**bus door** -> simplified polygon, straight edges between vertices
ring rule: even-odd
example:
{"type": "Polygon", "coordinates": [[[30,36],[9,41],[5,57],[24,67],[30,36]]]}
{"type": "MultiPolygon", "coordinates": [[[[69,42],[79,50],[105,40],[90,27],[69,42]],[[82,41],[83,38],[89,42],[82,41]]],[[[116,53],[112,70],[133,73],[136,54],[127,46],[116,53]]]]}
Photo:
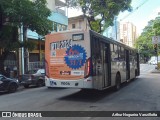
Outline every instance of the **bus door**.
{"type": "Polygon", "coordinates": [[[130,78],[130,63],[129,54],[129,50],[126,50],[125,54],[126,52],[126,80],[129,80],[130,78]]]}
{"type": "Polygon", "coordinates": [[[137,58],[136,56],[137,60],[136,58],[137,64],[137,76],[141,75],[140,74],[140,69],[139,58],[139,54],[137,52],[136,54],[137,58]]]}
{"type": "Polygon", "coordinates": [[[103,88],[107,87],[111,85],[110,72],[111,71],[110,68],[111,66],[109,62],[110,60],[110,54],[109,49],[110,51],[109,44],[107,43],[101,42],[100,44],[101,52],[101,56],[102,60],[101,58],[102,66],[102,86],[103,88]]]}

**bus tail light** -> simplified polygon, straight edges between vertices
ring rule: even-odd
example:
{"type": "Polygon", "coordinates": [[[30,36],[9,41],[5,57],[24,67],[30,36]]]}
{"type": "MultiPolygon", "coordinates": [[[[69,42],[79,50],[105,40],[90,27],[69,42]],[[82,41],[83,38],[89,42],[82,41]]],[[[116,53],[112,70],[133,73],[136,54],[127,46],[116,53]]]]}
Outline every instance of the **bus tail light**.
{"type": "Polygon", "coordinates": [[[91,58],[88,58],[86,62],[85,67],[84,78],[86,78],[90,76],[91,74],[91,58]]]}
{"type": "Polygon", "coordinates": [[[49,68],[48,63],[45,59],[45,74],[48,78],[49,76],[49,68]]]}

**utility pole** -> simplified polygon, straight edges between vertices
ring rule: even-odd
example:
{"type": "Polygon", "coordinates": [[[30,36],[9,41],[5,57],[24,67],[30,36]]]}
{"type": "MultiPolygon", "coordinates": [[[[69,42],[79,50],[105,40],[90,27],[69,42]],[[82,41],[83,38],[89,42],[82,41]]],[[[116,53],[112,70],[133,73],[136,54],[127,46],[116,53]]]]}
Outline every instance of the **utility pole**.
{"type": "MultiPolygon", "coordinates": [[[[24,74],[24,47],[22,47],[21,50],[21,73],[24,74]]],[[[20,27],[20,41],[23,42],[23,24],[21,22],[20,27]]]]}
{"type": "Polygon", "coordinates": [[[154,45],[154,51],[157,57],[157,68],[158,66],[158,45],[160,42],[160,36],[153,36],[152,38],[152,42],[154,45]]]}

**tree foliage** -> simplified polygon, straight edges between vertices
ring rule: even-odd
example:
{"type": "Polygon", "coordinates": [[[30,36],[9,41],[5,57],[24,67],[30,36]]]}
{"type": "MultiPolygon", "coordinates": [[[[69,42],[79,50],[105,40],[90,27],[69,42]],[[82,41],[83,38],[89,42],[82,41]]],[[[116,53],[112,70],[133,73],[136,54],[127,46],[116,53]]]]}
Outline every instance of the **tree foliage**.
{"type": "MultiPolygon", "coordinates": [[[[27,29],[29,29],[36,32],[41,35],[45,35],[47,33],[52,30],[52,22],[48,20],[48,16],[52,15],[51,14],[51,12],[46,6],[46,0],[37,0],[34,2],[33,2],[29,0],[1,0],[0,5],[0,27],[0,40],[1,42],[10,43],[12,40],[12,34],[14,34],[12,29],[16,27],[17,27],[17,31],[21,25],[23,25],[24,35],[24,41],[26,38],[26,33],[27,29]],[[5,26],[10,26],[10,28],[5,26]]],[[[21,46],[24,45],[24,43],[20,43],[17,39],[15,46],[14,45],[13,43],[11,49],[12,51],[13,45],[16,48],[21,46]]],[[[7,44],[6,45],[6,46],[0,46],[6,49],[7,48],[11,45],[7,44]],[[6,47],[7,45],[8,47],[6,47]]],[[[16,31],[15,28],[14,31],[16,31]]],[[[18,35],[17,38],[18,40],[18,35]]]]}
{"type": "Polygon", "coordinates": [[[7,23],[13,25],[18,26],[22,23],[24,27],[25,27],[32,30],[32,31],[36,31],[38,34],[45,35],[48,31],[52,29],[52,25],[51,21],[48,20],[48,16],[52,15],[51,14],[51,12],[46,6],[46,0],[37,0],[34,2],[29,1],[31,0],[1,0],[0,6],[3,12],[3,23],[7,23]]]}
{"type": "Polygon", "coordinates": [[[126,10],[131,11],[131,5],[130,7],[131,1],[132,0],[66,0],[67,3],[69,7],[79,7],[81,8],[83,13],[87,16],[88,22],[90,26],[91,29],[100,33],[101,33],[105,30],[104,29],[113,24],[114,17],[118,15],[121,10],[122,12],[126,10]]]}
{"type": "Polygon", "coordinates": [[[156,19],[149,21],[147,26],[144,28],[142,33],[138,38],[136,41],[135,46],[139,51],[141,55],[149,58],[150,57],[154,55],[156,55],[154,51],[153,45],[152,42],[152,37],[155,36],[160,36],[160,17],[157,17],[156,19]]]}
{"type": "Polygon", "coordinates": [[[154,28],[155,35],[160,35],[160,17],[157,17],[154,22],[153,28],[154,28]]]}

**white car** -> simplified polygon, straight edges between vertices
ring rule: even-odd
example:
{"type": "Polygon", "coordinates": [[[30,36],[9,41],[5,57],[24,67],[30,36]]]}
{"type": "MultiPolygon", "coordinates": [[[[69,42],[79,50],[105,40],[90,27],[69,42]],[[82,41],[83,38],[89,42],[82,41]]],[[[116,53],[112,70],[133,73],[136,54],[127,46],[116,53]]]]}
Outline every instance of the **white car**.
{"type": "MultiPolygon", "coordinates": [[[[157,57],[156,56],[152,56],[150,60],[149,59],[148,64],[157,65],[157,57]]],[[[160,56],[158,56],[158,62],[160,62],[160,56]]]]}
{"type": "Polygon", "coordinates": [[[152,60],[148,62],[150,63],[148,64],[156,65],[157,64],[157,60],[152,60]]]}

